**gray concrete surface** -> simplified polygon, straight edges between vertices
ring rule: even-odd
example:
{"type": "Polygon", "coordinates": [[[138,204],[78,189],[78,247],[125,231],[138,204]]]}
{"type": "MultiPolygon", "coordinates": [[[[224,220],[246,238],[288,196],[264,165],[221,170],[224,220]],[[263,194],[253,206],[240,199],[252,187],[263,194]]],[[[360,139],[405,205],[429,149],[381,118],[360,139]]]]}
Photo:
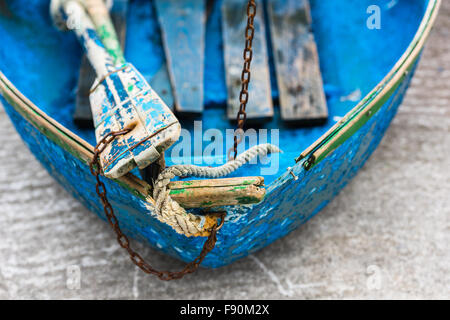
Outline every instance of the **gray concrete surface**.
{"type": "MultiPolygon", "coordinates": [[[[444,0],[442,11],[406,100],[380,146],[360,173],[328,207],[303,227],[256,254],[219,270],[203,270],[178,282],[165,283],[144,275],[135,268],[117,245],[109,227],[75,201],[48,175],[23,144],[0,107],[0,299],[88,298],[165,299],[192,298],[215,299],[367,298],[450,298],[450,90],[450,1],[444,0]],[[81,275],[80,289],[72,287],[70,269],[71,265],[79,266],[81,275]]],[[[178,269],[182,264],[151,249],[136,246],[161,268],[178,269]]]]}

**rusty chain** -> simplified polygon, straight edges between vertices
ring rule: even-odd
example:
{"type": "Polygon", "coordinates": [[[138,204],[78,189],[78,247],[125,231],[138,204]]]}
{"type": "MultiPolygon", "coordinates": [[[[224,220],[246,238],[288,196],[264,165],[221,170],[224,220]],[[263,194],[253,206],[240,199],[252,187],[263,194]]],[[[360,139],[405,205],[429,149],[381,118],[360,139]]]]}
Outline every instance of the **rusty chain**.
{"type": "Polygon", "coordinates": [[[253,55],[253,51],[252,46],[255,28],[254,27],[254,20],[257,8],[255,0],[249,0],[247,6],[247,23],[245,31],[245,47],[243,53],[244,62],[241,77],[241,89],[239,97],[240,106],[237,115],[237,128],[234,135],[234,160],[237,156],[237,146],[242,142],[244,127],[247,115],[246,112],[246,108],[249,96],[249,92],[248,92],[250,81],[251,73],[250,69],[253,55]],[[239,141],[237,135],[239,131],[239,141]]]}
{"type": "Polygon", "coordinates": [[[102,171],[99,159],[100,155],[111,142],[117,137],[128,133],[133,129],[126,129],[118,131],[110,132],[98,143],[94,150],[94,156],[89,166],[92,174],[96,179],[96,192],[101,201],[108,221],[116,235],[119,245],[127,251],[132,262],[142,270],[143,272],[157,276],[159,279],[167,281],[171,280],[180,279],[186,275],[195,272],[206,256],[215,246],[217,239],[217,231],[223,226],[226,212],[220,214],[221,221],[213,226],[207,239],[204,244],[201,252],[197,258],[188,264],[180,272],[162,271],[156,270],[149,264],[136,252],[130,247],[130,243],[128,238],[121,230],[113,209],[108,200],[105,184],[101,181],[100,176],[102,171]]]}
{"type": "MultiPolygon", "coordinates": [[[[166,281],[180,279],[186,275],[195,272],[206,256],[215,246],[217,239],[217,232],[223,225],[226,213],[220,213],[221,222],[213,226],[207,239],[204,244],[201,252],[198,257],[188,264],[180,272],[162,271],[156,270],[149,264],[136,252],[131,248],[128,237],[121,230],[113,209],[107,198],[107,194],[105,184],[101,181],[100,177],[102,170],[99,160],[99,156],[112,141],[118,136],[124,135],[131,131],[131,128],[118,131],[110,132],[98,143],[94,150],[94,156],[90,164],[90,170],[96,179],[96,191],[101,201],[108,221],[116,235],[119,245],[127,251],[132,262],[141,269],[144,273],[155,275],[160,279],[166,281]]],[[[236,158],[238,144],[242,142],[245,123],[247,115],[246,108],[249,96],[249,87],[251,75],[250,69],[253,55],[252,45],[254,36],[254,20],[256,13],[256,4],[255,0],[249,0],[247,6],[247,25],[245,31],[245,47],[243,53],[244,62],[241,77],[241,89],[239,97],[240,106],[237,115],[237,129],[234,136],[234,147],[229,151],[234,151],[234,159],[236,158]],[[235,134],[239,132],[240,138],[235,134]]]]}

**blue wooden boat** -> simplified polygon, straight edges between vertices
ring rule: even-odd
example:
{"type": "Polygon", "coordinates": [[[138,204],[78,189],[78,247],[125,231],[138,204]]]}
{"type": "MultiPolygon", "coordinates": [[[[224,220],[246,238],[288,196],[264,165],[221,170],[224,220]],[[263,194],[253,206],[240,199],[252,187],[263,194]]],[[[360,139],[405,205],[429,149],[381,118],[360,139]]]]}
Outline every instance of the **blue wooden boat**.
{"type": "MultiPolygon", "coordinates": [[[[300,226],[326,206],[331,200],[355,175],[376,148],[401,103],[437,14],[440,0],[317,0],[311,2],[314,33],[317,43],[324,86],[327,97],[329,117],[324,125],[309,128],[288,126],[281,121],[279,111],[276,107],[273,119],[260,126],[266,129],[279,129],[279,145],[283,152],[278,160],[275,172],[264,175],[266,196],[258,204],[242,199],[233,205],[223,206],[227,213],[226,222],[218,234],[216,247],[201,264],[206,267],[220,267],[255,252],[300,226]],[[379,27],[371,25],[367,20],[378,11],[381,18],[379,27]]],[[[74,35],[61,33],[54,29],[48,11],[48,0],[11,0],[0,2],[0,89],[3,105],[19,133],[31,151],[54,178],[87,207],[105,221],[102,205],[95,192],[95,179],[90,173],[88,164],[92,158],[95,139],[93,130],[77,128],[72,121],[75,99],[74,88],[76,84],[82,53],[74,35]]],[[[140,178],[138,172],[134,171],[122,178],[105,181],[109,197],[123,231],[130,236],[181,260],[191,261],[199,254],[204,242],[204,237],[185,237],[152,215],[153,200],[150,195],[149,185],[140,178]]],[[[234,127],[226,120],[226,91],[220,30],[220,1],[216,1],[207,23],[205,57],[203,130],[217,128],[223,131],[234,127]]],[[[165,62],[163,50],[155,42],[141,40],[152,38],[158,28],[154,9],[145,0],[134,0],[130,4],[125,57],[142,72],[154,75],[165,62]]],[[[247,165],[233,173],[233,177],[261,176],[260,166],[247,165]]],[[[206,182],[209,192],[224,186],[213,179],[206,182]]],[[[192,121],[181,121],[184,128],[191,132],[195,129],[192,121]]],[[[172,157],[170,150],[166,154],[166,162],[169,166],[179,160],[172,157]]],[[[215,160],[226,160],[227,154],[214,154],[215,160]]],[[[194,214],[202,215],[202,210],[193,210],[194,214]]],[[[203,206],[202,199],[197,199],[199,208],[203,206]]],[[[193,153],[186,162],[197,156],[193,153]]]]}

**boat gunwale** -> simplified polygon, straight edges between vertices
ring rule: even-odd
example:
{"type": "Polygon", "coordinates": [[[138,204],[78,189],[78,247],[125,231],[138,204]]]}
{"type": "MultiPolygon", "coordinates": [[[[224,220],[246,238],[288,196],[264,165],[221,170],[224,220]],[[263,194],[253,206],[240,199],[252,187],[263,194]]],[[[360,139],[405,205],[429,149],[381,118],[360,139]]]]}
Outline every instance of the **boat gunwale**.
{"type": "Polygon", "coordinates": [[[440,8],[441,0],[429,0],[428,4],[420,24],[413,38],[405,51],[386,75],[368,94],[339,121],[329,129],[318,139],[301,153],[296,162],[308,158],[301,163],[305,169],[308,170],[317,164],[358,131],[359,128],[366,123],[391,96],[406,76],[413,66],[422,51],[437,17],[440,8]]]}
{"type": "MultiPolygon", "coordinates": [[[[301,153],[296,162],[306,158],[303,162],[296,164],[301,165],[307,170],[318,163],[326,157],[340,145],[358,131],[360,127],[372,117],[381,106],[383,101],[388,99],[401,82],[409,69],[413,66],[423,48],[427,38],[434,24],[440,6],[441,0],[429,0],[421,22],[412,40],[402,55],[384,78],[354,107],[339,121],[301,153]]],[[[14,108],[18,112],[43,134],[82,162],[88,165],[94,154],[94,147],[72,131],[68,129],[47,114],[24,95],[0,70],[0,93],[14,108]],[[52,133],[51,137],[48,132],[52,133]]],[[[150,194],[151,187],[144,181],[131,173],[114,180],[138,197],[153,204],[155,203],[150,194]]],[[[213,179],[206,179],[211,181],[213,187],[213,179]]]]}

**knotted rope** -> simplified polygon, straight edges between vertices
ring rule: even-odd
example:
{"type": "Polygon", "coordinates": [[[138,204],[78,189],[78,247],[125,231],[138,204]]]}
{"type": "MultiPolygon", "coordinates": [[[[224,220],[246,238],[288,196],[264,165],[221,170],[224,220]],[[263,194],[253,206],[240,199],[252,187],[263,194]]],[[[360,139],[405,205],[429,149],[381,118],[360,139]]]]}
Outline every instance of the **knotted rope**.
{"type": "Polygon", "coordinates": [[[234,160],[232,160],[221,166],[213,168],[209,167],[202,167],[194,165],[175,165],[168,168],[161,172],[154,184],[153,198],[156,202],[155,207],[155,212],[159,220],[171,226],[179,233],[189,236],[202,236],[207,235],[207,231],[215,221],[208,221],[205,217],[194,215],[189,213],[170,197],[168,186],[171,180],[176,176],[180,177],[189,176],[201,178],[217,178],[225,176],[233,172],[245,164],[258,155],[261,157],[271,153],[277,153],[282,151],[279,148],[271,144],[262,144],[253,147],[241,154],[234,160]]]}

